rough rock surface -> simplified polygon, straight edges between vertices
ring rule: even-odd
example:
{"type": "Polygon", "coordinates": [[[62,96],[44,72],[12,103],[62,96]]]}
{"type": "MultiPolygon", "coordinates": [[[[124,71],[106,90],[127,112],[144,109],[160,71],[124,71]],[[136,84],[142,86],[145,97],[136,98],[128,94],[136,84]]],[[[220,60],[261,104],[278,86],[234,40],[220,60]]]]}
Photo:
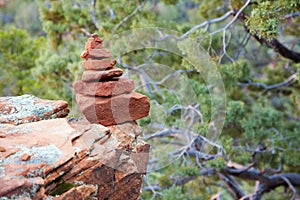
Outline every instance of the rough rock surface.
{"type": "Polygon", "coordinates": [[[4,150],[0,155],[0,197],[4,198],[19,199],[31,199],[35,200],[48,198],[55,199],[105,199],[109,200],[126,199],[138,199],[142,180],[142,175],[146,172],[146,168],[148,159],[149,145],[139,138],[140,129],[135,122],[105,127],[99,124],[91,124],[85,120],[77,121],[70,123],[65,119],[52,119],[42,121],[18,125],[18,126],[7,124],[0,125],[0,132],[6,136],[0,138],[0,145],[4,150]],[[24,160],[21,156],[25,154],[30,155],[24,160]]]}
{"type": "Polygon", "coordinates": [[[134,83],[132,80],[124,78],[120,78],[118,79],[102,82],[85,82],[79,81],[74,84],[74,87],[75,93],[82,94],[90,96],[109,97],[110,96],[117,95],[125,93],[129,93],[133,91],[134,87],[134,83]]]}
{"type": "Polygon", "coordinates": [[[57,101],[40,99],[32,95],[21,95],[23,96],[4,97],[0,97],[0,124],[6,123],[18,125],[19,124],[37,121],[44,120],[42,119],[61,118],[67,116],[69,112],[68,105],[66,101],[59,100],[57,101]]]}
{"type": "Polygon", "coordinates": [[[149,114],[150,106],[150,102],[147,96],[136,93],[132,93],[128,94],[124,94],[111,97],[113,98],[96,97],[92,97],[86,96],[79,94],[76,95],[76,100],[82,112],[88,120],[92,123],[99,123],[106,126],[110,125],[119,124],[129,121],[133,121],[143,117],[145,117],[149,114]]]}
{"type": "Polygon", "coordinates": [[[87,58],[100,59],[108,58],[112,57],[112,54],[110,53],[108,49],[101,48],[103,49],[91,49],[88,54],[87,58]]]}
{"type": "Polygon", "coordinates": [[[89,70],[103,70],[112,68],[116,63],[116,60],[96,60],[88,59],[84,61],[83,62],[82,64],[84,69],[89,70]]]}
{"type": "Polygon", "coordinates": [[[99,81],[110,79],[121,76],[123,74],[123,70],[122,70],[118,68],[113,68],[111,69],[110,69],[103,71],[88,70],[83,73],[82,76],[82,81],[86,82],[99,81]]]}

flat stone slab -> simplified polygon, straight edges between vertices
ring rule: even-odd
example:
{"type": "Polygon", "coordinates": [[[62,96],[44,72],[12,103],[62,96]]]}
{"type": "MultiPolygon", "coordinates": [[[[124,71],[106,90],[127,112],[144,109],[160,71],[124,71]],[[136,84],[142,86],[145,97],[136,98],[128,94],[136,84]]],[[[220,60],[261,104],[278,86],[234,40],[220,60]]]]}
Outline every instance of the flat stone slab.
{"type": "Polygon", "coordinates": [[[103,48],[101,49],[92,49],[88,51],[88,54],[87,58],[100,59],[108,58],[112,57],[112,55],[108,49],[103,48]]]}
{"type": "Polygon", "coordinates": [[[118,68],[113,68],[104,71],[100,71],[90,70],[84,71],[83,75],[82,76],[82,81],[85,82],[96,82],[102,80],[106,80],[111,79],[115,77],[119,77],[123,74],[123,70],[118,68]]]}
{"type": "Polygon", "coordinates": [[[96,60],[89,59],[85,60],[82,64],[84,69],[89,70],[104,70],[112,68],[116,63],[116,60],[96,60]]]}
{"type": "Polygon", "coordinates": [[[129,93],[133,91],[134,87],[134,81],[130,79],[124,78],[119,78],[119,79],[102,82],[87,82],[79,81],[74,84],[74,87],[75,93],[83,94],[85,95],[92,96],[107,97],[121,94],[125,93],[129,93]]]}
{"type": "Polygon", "coordinates": [[[148,97],[144,95],[137,93],[131,93],[129,94],[125,94],[114,96],[111,98],[95,97],[87,96],[79,94],[76,95],[76,100],[78,104],[81,111],[85,116],[91,123],[99,123],[105,126],[120,124],[124,122],[133,121],[145,117],[149,114],[150,106],[150,102],[148,97]]]}
{"type": "Polygon", "coordinates": [[[61,118],[67,116],[69,112],[68,105],[67,101],[59,100],[46,100],[38,98],[32,95],[24,95],[20,96],[0,97],[0,124],[8,123],[9,124],[14,124],[16,125],[26,123],[43,120],[48,119],[57,118],[61,118]]]}
{"type": "Polygon", "coordinates": [[[121,124],[123,126],[105,127],[99,124],[91,124],[85,120],[75,121],[71,123],[66,119],[54,119],[18,125],[4,124],[0,126],[0,132],[4,133],[6,137],[0,139],[0,147],[5,150],[0,153],[0,199],[53,199],[57,200],[70,199],[138,199],[142,182],[142,175],[146,172],[150,146],[139,137],[140,129],[136,123],[121,124]],[[67,183],[72,185],[68,191],[60,190],[62,183],[67,183]],[[29,155],[28,159],[22,159],[25,155],[29,155]]]}

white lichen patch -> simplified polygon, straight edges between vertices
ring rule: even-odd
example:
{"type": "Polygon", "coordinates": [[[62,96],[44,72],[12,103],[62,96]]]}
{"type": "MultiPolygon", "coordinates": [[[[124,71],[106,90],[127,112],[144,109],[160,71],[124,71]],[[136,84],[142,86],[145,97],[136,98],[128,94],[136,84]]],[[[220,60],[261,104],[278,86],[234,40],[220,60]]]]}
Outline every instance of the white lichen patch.
{"type": "Polygon", "coordinates": [[[82,149],[78,147],[73,147],[73,148],[75,152],[75,153],[79,153],[82,149]]]}
{"type": "Polygon", "coordinates": [[[25,133],[29,133],[32,132],[32,129],[26,126],[16,126],[11,129],[4,132],[7,134],[11,134],[19,132],[27,134],[25,133]]]}
{"type": "Polygon", "coordinates": [[[16,146],[21,150],[14,154],[4,159],[2,164],[6,164],[10,163],[19,164],[23,163],[32,164],[37,164],[46,163],[47,166],[57,162],[62,153],[54,144],[50,144],[52,145],[45,146],[28,148],[24,146],[16,146]],[[27,161],[22,161],[21,156],[26,153],[30,155],[31,156],[29,160],[27,161]]]}
{"type": "Polygon", "coordinates": [[[31,199],[31,197],[29,193],[25,192],[23,194],[19,195],[12,195],[10,198],[6,197],[0,197],[0,200],[14,200],[27,199],[31,199]]]}
{"type": "MultiPolygon", "coordinates": [[[[6,176],[5,171],[3,167],[0,167],[0,178],[1,178],[6,176]]],[[[0,159],[0,165],[1,163],[2,159],[1,161],[0,159]]]]}
{"type": "Polygon", "coordinates": [[[0,107],[1,118],[0,122],[8,123],[12,122],[16,125],[20,124],[21,123],[37,121],[37,120],[49,118],[49,116],[53,114],[54,113],[54,109],[55,101],[43,101],[40,99],[32,95],[21,95],[23,96],[5,97],[0,97],[0,103],[4,103],[7,104],[2,111],[0,107]]]}

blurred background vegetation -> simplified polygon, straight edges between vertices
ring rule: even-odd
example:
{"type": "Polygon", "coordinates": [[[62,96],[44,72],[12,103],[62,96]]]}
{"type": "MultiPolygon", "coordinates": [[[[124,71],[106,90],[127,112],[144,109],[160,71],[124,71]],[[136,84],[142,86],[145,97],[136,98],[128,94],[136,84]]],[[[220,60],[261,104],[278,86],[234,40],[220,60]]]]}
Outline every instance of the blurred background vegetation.
{"type": "MultiPolygon", "coordinates": [[[[241,194],[248,195],[257,192],[262,192],[253,199],[285,199],[296,198],[299,187],[292,177],[275,186],[262,182],[261,177],[268,176],[270,182],[272,176],[293,173],[299,177],[300,169],[300,103],[300,87],[299,83],[300,53],[300,4],[298,0],[249,1],[237,0],[144,0],[109,0],[105,1],[65,0],[18,0],[10,1],[0,0],[0,96],[19,95],[29,93],[42,98],[67,100],[74,108],[72,84],[81,77],[82,69],[80,55],[87,37],[92,33],[97,33],[105,39],[116,33],[135,28],[150,27],[161,27],[175,30],[183,35],[188,32],[187,37],[197,38],[202,46],[216,63],[223,79],[226,90],[226,119],[221,136],[214,147],[222,146],[218,149],[214,148],[208,155],[214,155],[208,158],[201,154],[193,155],[183,151],[179,159],[160,170],[147,174],[140,199],[240,199],[241,194]],[[244,170],[234,173],[229,170],[237,166],[229,163],[239,164],[244,170]],[[203,22],[207,23],[193,31],[187,32],[203,22]],[[227,183],[234,183],[238,188],[227,183]]],[[[123,57],[117,67],[129,70],[146,62],[163,64],[171,67],[175,70],[185,70],[190,84],[197,95],[197,107],[192,107],[201,113],[203,120],[193,123],[197,128],[193,130],[193,136],[205,137],[212,112],[209,92],[206,84],[199,73],[195,70],[181,58],[161,51],[146,50],[131,53],[123,57]]],[[[140,92],[144,93],[150,97],[152,105],[158,105],[164,109],[151,110],[151,117],[138,121],[145,131],[145,138],[157,131],[153,122],[165,121],[164,127],[169,130],[189,121],[183,121],[179,112],[167,112],[178,103],[170,91],[164,90],[160,93],[144,91],[140,88],[140,92]],[[168,113],[167,119],[162,121],[160,112],[168,113]]],[[[152,146],[161,145],[171,140],[174,135],[165,135],[164,140],[155,137],[147,140],[152,146]]],[[[196,140],[193,140],[194,147],[189,149],[195,150],[196,140]]],[[[75,111],[70,116],[79,117],[75,111]]],[[[159,165],[159,160],[152,159],[159,165]]]]}

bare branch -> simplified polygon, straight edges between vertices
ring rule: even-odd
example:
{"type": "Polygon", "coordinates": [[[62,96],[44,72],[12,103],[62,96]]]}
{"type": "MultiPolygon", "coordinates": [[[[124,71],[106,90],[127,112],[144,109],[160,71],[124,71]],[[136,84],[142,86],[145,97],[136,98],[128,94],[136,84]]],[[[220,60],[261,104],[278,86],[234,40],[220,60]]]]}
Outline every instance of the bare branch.
{"type": "Polygon", "coordinates": [[[95,8],[97,1],[98,0],[91,0],[91,9],[90,14],[91,12],[93,22],[98,31],[101,31],[102,29],[102,27],[98,24],[95,12],[95,8]]]}
{"type": "Polygon", "coordinates": [[[127,16],[122,20],[113,28],[112,33],[113,35],[117,29],[124,23],[138,12],[144,7],[147,1],[146,0],[140,4],[132,13],[127,16]]]}
{"type": "Polygon", "coordinates": [[[264,88],[264,92],[268,90],[271,90],[277,88],[289,86],[291,84],[295,81],[297,77],[296,74],[291,75],[287,80],[286,80],[280,83],[275,84],[271,85],[267,85],[263,83],[255,82],[250,81],[252,80],[248,80],[248,83],[240,83],[239,81],[238,85],[241,86],[245,87],[250,86],[260,87],[264,88]]]}
{"type": "Polygon", "coordinates": [[[291,200],[295,200],[297,191],[296,190],[295,188],[287,178],[281,175],[280,174],[280,178],[282,178],[288,185],[293,192],[293,197],[292,195],[291,200]]]}
{"type": "Polygon", "coordinates": [[[151,84],[157,92],[161,94],[161,91],[156,82],[152,80],[142,68],[144,66],[146,66],[146,63],[143,64],[138,66],[130,66],[122,62],[121,58],[119,57],[117,60],[118,64],[123,67],[127,69],[132,70],[138,72],[140,79],[144,88],[147,93],[152,94],[154,93],[151,87],[151,84]]]}
{"type": "Polygon", "coordinates": [[[162,131],[158,132],[157,132],[148,136],[146,136],[142,139],[146,141],[151,139],[159,137],[163,137],[168,136],[175,133],[179,133],[182,131],[175,129],[169,129],[165,130],[162,131]]]}
{"type": "Polygon", "coordinates": [[[91,37],[92,34],[85,29],[83,28],[79,29],[83,32],[85,36],[90,37],[91,37]]]}
{"type": "Polygon", "coordinates": [[[223,193],[219,192],[218,193],[214,195],[209,199],[212,200],[222,200],[221,195],[223,193]]]}
{"type": "Polygon", "coordinates": [[[289,59],[297,63],[300,63],[300,53],[298,52],[296,52],[288,48],[282,44],[275,38],[270,41],[269,41],[265,39],[260,39],[261,42],[265,44],[270,48],[274,49],[274,51],[275,51],[284,57],[289,59]]]}
{"type": "Polygon", "coordinates": [[[110,8],[110,6],[107,6],[107,10],[108,9],[110,14],[110,18],[113,19],[115,18],[115,15],[113,9],[110,8]]]}
{"type": "Polygon", "coordinates": [[[237,11],[239,12],[234,13],[235,15],[233,19],[224,27],[209,34],[212,35],[213,35],[220,32],[223,32],[222,39],[223,48],[223,52],[221,56],[220,55],[219,63],[221,63],[222,59],[225,56],[223,55],[227,55],[228,58],[233,62],[235,61],[228,55],[226,50],[227,46],[226,37],[226,30],[238,19],[240,15],[243,11],[251,2],[251,0],[247,0],[247,2],[242,6],[240,10],[237,11]]]}
{"type": "Polygon", "coordinates": [[[290,13],[292,14],[285,15],[285,19],[293,18],[299,16],[300,14],[300,12],[296,12],[294,13],[290,13]]]}
{"type": "Polygon", "coordinates": [[[141,190],[147,191],[151,191],[153,195],[151,200],[153,199],[154,200],[156,196],[160,196],[164,195],[160,192],[157,192],[157,190],[162,190],[162,188],[160,187],[151,185],[148,181],[146,177],[145,176],[144,181],[148,186],[149,187],[145,187],[141,190]]]}
{"type": "Polygon", "coordinates": [[[216,154],[216,155],[204,153],[196,150],[187,150],[183,152],[183,154],[191,156],[197,156],[201,159],[205,161],[212,160],[218,157],[220,157],[220,155],[216,154]]]}
{"type": "Polygon", "coordinates": [[[200,176],[208,176],[214,173],[215,173],[215,169],[213,168],[208,168],[210,169],[205,169],[201,170],[201,171],[198,175],[192,176],[181,177],[176,180],[174,184],[178,186],[184,185],[190,181],[195,179],[200,176]]]}
{"type": "Polygon", "coordinates": [[[231,193],[235,200],[236,198],[237,200],[245,196],[245,194],[239,186],[237,182],[234,179],[234,178],[226,174],[218,173],[217,174],[224,183],[228,189],[231,193]]]}
{"type": "Polygon", "coordinates": [[[226,31],[238,18],[242,12],[251,2],[251,0],[247,0],[247,1],[238,12],[235,13],[235,17],[224,27],[223,28],[218,30],[211,33],[211,35],[213,35],[217,33],[222,31],[226,31]]]}
{"type": "Polygon", "coordinates": [[[222,21],[226,19],[234,13],[234,12],[235,11],[231,10],[227,12],[222,16],[211,20],[208,20],[200,24],[195,26],[185,33],[178,39],[181,40],[185,38],[189,35],[196,30],[208,25],[222,21]]]}
{"type": "Polygon", "coordinates": [[[158,84],[162,84],[170,78],[170,77],[175,76],[181,73],[198,72],[197,71],[193,69],[191,70],[177,70],[171,73],[166,76],[160,81],[159,80],[158,84]]]}
{"type": "Polygon", "coordinates": [[[261,174],[260,171],[253,168],[246,170],[236,169],[232,167],[227,167],[223,169],[222,168],[221,173],[224,173],[244,179],[250,180],[254,180],[259,181],[258,190],[257,188],[256,192],[252,195],[253,199],[257,200],[261,198],[264,193],[274,189],[280,186],[289,186],[292,190],[293,192],[294,186],[299,187],[300,185],[300,174],[294,173],[286,173],[270,175],[265,174],[261,174]]]}

